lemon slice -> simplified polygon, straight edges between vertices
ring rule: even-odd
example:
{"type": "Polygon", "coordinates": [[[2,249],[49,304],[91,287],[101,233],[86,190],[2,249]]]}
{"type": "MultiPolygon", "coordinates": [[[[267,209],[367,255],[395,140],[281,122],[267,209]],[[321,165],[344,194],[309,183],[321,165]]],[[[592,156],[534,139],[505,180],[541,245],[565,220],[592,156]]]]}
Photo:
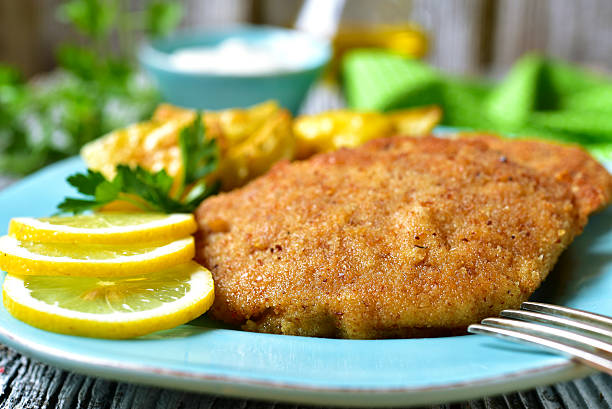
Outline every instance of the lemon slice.
{"type": "Polygon", "coordinates": [[[21,217],[12,219],[9,225],[9,235],[23,241],[31,241],[45,243],[71,243],[120,244],[140,242],[159,241],[169,242],[175,239],[186,236],[196,231],[197,226],[192,214],[135,213],[106,212],[86,215],[40,218],[21,217]]]}
{"type": "Polygon", "coordinates": [[[184,263],[192,259],[195,253],[194,241],[192,236],[167,243],[152,243],[123,245],[119,246],[89,244],[79,245],[63,243],[37,243],[25,241],[21,241],[9,236],[2,236],[0,240],[0,269],[14,274],[25,275],[40,275],[96,277],[100,276],[111,277],[145,274],[170,267],[174,265],[184,263]]]}
{"type": "Polygon", "coordinates": [[[211,273],[195,262],[189,262],[170,269],[144,276],[115,279],[82,277],[52,277],[38,276],[20,277],[7,274],[3,287],[3,299],[5,307],[16,318],[32,326],[50,331],[73,335],[107,338],[130,338],[183,324],[203,314],[212,305],[214,298],[214,287],[211,273]]]}

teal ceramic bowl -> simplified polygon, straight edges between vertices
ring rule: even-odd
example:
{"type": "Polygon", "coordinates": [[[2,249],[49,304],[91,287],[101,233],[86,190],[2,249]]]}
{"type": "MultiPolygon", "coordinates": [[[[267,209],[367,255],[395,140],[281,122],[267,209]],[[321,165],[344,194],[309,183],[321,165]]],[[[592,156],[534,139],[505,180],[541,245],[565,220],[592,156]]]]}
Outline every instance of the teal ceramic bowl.
{"type": "Polygon", "coordinates": [[[241,25],[234,27],[195,32],[183,32],[163,39],[155,40],[142,46],[138,52],[139,61],[157,84],[165,101],[180,106],[199,109],[223,109],[233,107],[244,107],[272,99],[278,101],[280,105],[296,113],[312,84],[317,78],[330,58],[331,52],[329,43],[314,38],[298,31],[274,27],[241,25]],[[261,74],[225,74],[191,71],[177,68],[172,62],[171,55],[177,50],[195,47],[214,47],[231,38],[241,40],[246,44],[261,47],[273,47],[275,41],[292,44],[299,50],[299,62],[293,62],[293,67],[278,72],[261,74]]]}

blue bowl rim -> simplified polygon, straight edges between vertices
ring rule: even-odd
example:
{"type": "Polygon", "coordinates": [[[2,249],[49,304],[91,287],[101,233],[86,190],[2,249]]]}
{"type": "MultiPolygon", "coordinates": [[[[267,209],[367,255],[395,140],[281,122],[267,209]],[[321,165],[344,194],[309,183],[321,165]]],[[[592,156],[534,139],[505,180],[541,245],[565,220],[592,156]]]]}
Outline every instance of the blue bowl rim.
{"type": "Polygon", "coordinates": [[[293,76],[319,70],[330,61],[332,52],[330,42],[313,36],[307,33],[298,30],[266,25],[237,24],[206,29],[185,29],[163,38],[146,41],[141,44],[137,53],[139,61],[144,67],[186,77],[199,78],[238,79],[249,79],[293,76]],[[157,47],[162,44],[170,44],[174,42],[196,37],[202,37],[214,35],[225,35],[229,37],[234,33],[250,32],[274,32],[304,36],[320,46],[322,52],[312,61],[300,68],[268,73],[237,75],[202,72],[184,71],[178,70],[170,65],[167,58],[168,53],[158,50],[157,47]]]}

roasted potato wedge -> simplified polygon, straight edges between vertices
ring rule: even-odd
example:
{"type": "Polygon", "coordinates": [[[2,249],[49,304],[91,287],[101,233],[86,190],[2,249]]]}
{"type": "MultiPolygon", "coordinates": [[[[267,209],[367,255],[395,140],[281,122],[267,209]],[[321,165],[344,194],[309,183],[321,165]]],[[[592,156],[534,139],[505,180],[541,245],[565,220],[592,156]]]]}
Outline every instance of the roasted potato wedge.
{"type": "MultiPolygon", "coordinates": [[[[222,189],[226,190],[237,187],[264,173],[276,162],[283,159],[293,160],[295,147],[291,124],[292,120],[290,113],[273,102],[266,102],[246,109],[231,109],[213,112],[205,112],[202,116],[208,138],[216,138],[221,154],[219,168],[213,177],[221,180],[222,189]]],[[[81,154],[90,168],[98,170],[108,177],[113,177],[117,164],[139,165],[154,171],[165,169],[173,178],[183,172],[178,141],[179,131],[194,120],[196,115],[195,111],[162,103],[155,111],[150,121],[133,125],[127,128],[115,131],[87,145],[82,149],[81,154]]]]}
{"type": "Polygon", "coordinates": [[[301,116],[294,121],[293,132],[296,138],[297,158],[304,159],[315,153],[330,151],[343,147],[356,147],[372,139],[398,134],[413,136],[428,134],[439,122],[442,115],[441,109],[436,106],[394,111],[386,114],[375,112],[360,112],[345,110],[332,111],[314,115],[301,116]]]}
{"type": "MultiPolygon", "coordinates": [[[[308,157],[315,153],[334,150],[340,147],[356,147],[372,139],[396,134],[417,135],[428,133],[440,121],[441,111],[437,106],[397,111],[386,114],[371,112],[336,111],[300,117],[294,123],[289,112],[271,101],[245,109],[232,109],[204,113],[202,117],[206,131],[206,137],[216,139],[220,149],[219,169],[209,178],[220,180],[223,191],[243,186],[250,180],[265,173],[276,161],[308,157]]],[[[90,168],[101,171],[108,178],[114,177],[116,164],[139,165],[153,171],[164,170],[178,181],[182,168],[178,138],[181,130],[195,119],[196,111],[162,103],[155,111],[150,121],[137,124],[113,132],[85,146],[80,153],[90,168]]]]}
{"type": "Polygon", "coordinates": [[[346,110],[338,110],[312,115],[308,115],[297,118],[294,122],[293,131],[296,138],[297,152],[297,157],[301,159],[306,158],[316,153],[330,151],[343,147],[356,147],[371,139],[390,134],[392,130],[392,124],[383,114],[372,112],[357,112],[346,110]]]}
{"type": "Polygon", "coordinates": [[[416,136],[429,134],[433,129],[442,119],[442,109],[437,106],[429,106],[425,107],[392,111],[387,114],[394,127],[394,133],[409,136],[416,136]]]}
{"type": "Polygon", "coordinates": [[[126,164],[132,166],[139,165],[153,171],[164,169],[172,176],[179,174],[181,167],[180,154],[178,144],[178,132],[186,125],[181,121],[172,119],[165,122],[152,121],[135,124],[123,129],[111,133],[84,146],[81,151],[81,155],[90,168],[100,171],[109,179],[115,175],[115,168],[117,164],[126,164]]]}
{"type": "Polygon", "coordinates": [[[219,167],[219,174],[223,189],[228,190],[244,185],[251,179],[266,173],[273,163],[283,159],[290,160],[294,158],[295,152],[295,143],[292,131],[292,122],[290,113],[285,110],[277,110],[257,129],[247,138],[235,145],[230,146],[222,156],[219,167]]]}

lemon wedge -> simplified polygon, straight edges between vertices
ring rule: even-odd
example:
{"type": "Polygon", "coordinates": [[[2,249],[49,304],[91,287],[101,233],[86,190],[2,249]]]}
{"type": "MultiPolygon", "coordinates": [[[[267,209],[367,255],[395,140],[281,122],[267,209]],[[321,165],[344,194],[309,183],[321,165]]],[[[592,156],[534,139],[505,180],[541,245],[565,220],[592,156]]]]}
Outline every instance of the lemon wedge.
{"type": "Polygon", "coordinates": [[[199,316],[209,309],[214,299],[214,288],[211,272],[194,262],[189,262],[163,271],[143,276],[113,279],[109,278],[77,277],[54,277],[36,276],[20,277],[7,274],[3,287],[3,301],[6,308],[15,318],[40,329],[72,335],[106,338],[130,338],[181,325],[199,316]]]}
{"type": "Polygon", "coordinates": [[[9,235],[21,241],[30,241],[42,243],[75,243],[84,244],[88,243],[103,244],[124,244],[155,241],[160,242],[168,242],[188,235],[196,231],[197,225],[192,214],[133,213],[106,212],[88,215],[62,216],[43,218],[17,217],[12,219],[9,225],[9,235]]]}
{"type": "Polygon", "coordinates": [[[155,242],[151,243],[122,245],[118,246],[94,244],[77,245],[65,243],[40,243],[18,240],[10,236],[1,236],[0,241],[0,269],[18,275],[82,276],[87,277],[116,277],[132,275],[146,274],[187,262],[192,259],[195,253],[194,239],[190,236],[167,243],[155,242]]]}

